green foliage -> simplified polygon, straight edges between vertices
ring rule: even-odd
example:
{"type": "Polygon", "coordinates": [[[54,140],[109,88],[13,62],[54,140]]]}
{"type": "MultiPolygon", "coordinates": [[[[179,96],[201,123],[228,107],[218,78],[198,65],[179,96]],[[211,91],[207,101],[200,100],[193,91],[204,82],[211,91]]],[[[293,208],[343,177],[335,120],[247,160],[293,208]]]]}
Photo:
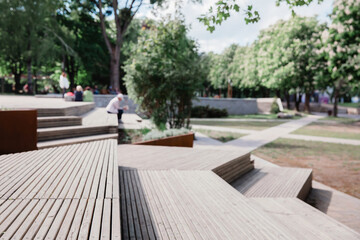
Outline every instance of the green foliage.
{"type": "MultiPolygon", "coordinates": [[[[217,0],[214,7],[210,7],[209,11],[205,14],[202,15],[197,19],[201,22],[206,26],[208,31],[212,33],[215,29],[215,25],[220,25],[229,18],[231,14],[240,12],[240,1],[236,0],[217,0]]],[[[260,16],[258,11],[254,10],[252,5],[247,5],[246,9],[242,9],[245,15],[244,19],[246,24],[258,22],[260,20],[260,16]]],[[[288,5],[292,12],[293,16],[297,15],[296,14],[292,7],[304,6],[304,5],[308,6],[314,0],[276,0],[276,5],[279,6],[283,2],[288,5]]],[[[317,0],[318,4],[324,0],[317,0]]]]}
{"type": "MultiPolygon", "coordinates": [[[[332,22],[328,30],[325,30],[322,35],[322,39],[324,46],[321,52],[327,60],[328,69],[331,75],[331,79],[324,79],[323,85],[328,85],[333,86],[334,90],[335,103],[336,103],[340,95],[350,91],[349,90],[359,87],[360,69],[360,7],[360,2],[356,0],[344,1],[346,0],[334,0],[333,11],[331,18],[332,22]]],[[[337,108],[335,104],[334,115],[336,116],[337,108]]]]}
{"type": "Polygon", "coordinates": [[[211,108],[207,105],[208,106],[196,106],[192,108],[191,113],[191,117],[194,118],[216,118],[227,117],[228,115],[228,113],[226,109],[223,109],[211,108]]]}
{"type": "MultiPolygon", "coordinates": [[[[201,22],[206,26],[208,31],[212,32],[215,30],[215,26],[217,25],[221,25],[221,23],[229,18],[232,12],[240,12],[240,6],[238,5],[236,0],[220,0],[215,3],[215,8],[211,7],[210,8],[208,13],[202,15],[197,19],[201,22]]],[[[260,19],[259,13],[257,11],[253,11],[252,6],[253,5],[248,5],[247,9],[245,11],[245,20],[246,24],[251,23],[258,22],[260,19]]]]}
{"type": "Polygon", "coordinates": [[[230,79],[231,81],[231,69],[230,67],[232,62],[237,48],[237,44],[232,44],[230,47],[226,48],[222,54],[213,54],[209,55],[210,57],[210,63],[209,80],[214,88],[223,88],[228,85],[227,84],[230,79]]]}
{"type": "Polygon", "coordinates": [[[274,98],[274,101],[272,103],[270,112],[273,114],[276,114],[280,112],[280,110],[277,102],[277,98],[274,98]]]}
{"type": "Polygon", "coordinates": [[[157,126],[160,126],[168,121],[171,128],[179,128],[189,124],[189,120],[191,107],[191,101],[195,94],[201,85],[199,56],[197,52],[197,44],[186,36],[187,30],[182,21],[178,20],[164,20],[148,30],[143,30],[137,44],[132,46],[132,56],[126,63],[124,69],[126,73],[125,82],[130,97],[136,101],[141,109],[149,113],[157,126]]]}

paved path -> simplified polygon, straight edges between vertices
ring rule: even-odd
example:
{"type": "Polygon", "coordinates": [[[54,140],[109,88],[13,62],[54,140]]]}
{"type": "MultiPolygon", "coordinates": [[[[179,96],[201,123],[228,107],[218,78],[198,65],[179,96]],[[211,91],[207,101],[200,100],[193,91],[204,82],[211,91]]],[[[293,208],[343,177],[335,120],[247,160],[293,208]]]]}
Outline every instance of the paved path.
{"type": "Polygon", "coordinates": [[[191,122],[193,123],[205,121],[223,122],[250,122],[248,121],[255,122],[283,122],[294,121],[291,119],[244,119],[246,118],[242,119],[222,118],[191,118],[191,122]]]}
{"type": "Polygon", "coordinates": [[[213,126],[201,125],[192,125],[192,129],[201,129],[217,131],[224,132],[231,132],[243,134],[253,134],[258,132],[260,131],[254,130],[243,129],[239,129],[224,127],[213,126]]]}
{"type": "Polygon", "coordinates": [[[317,120],[322,117],[316,116],[308,116],[297,120],[291,121],[286,123],[257,132],[240,138],[226,143],[224,145],[240,147],[250,152],[264,145],[273,141],[294,131],[317,120]]]}

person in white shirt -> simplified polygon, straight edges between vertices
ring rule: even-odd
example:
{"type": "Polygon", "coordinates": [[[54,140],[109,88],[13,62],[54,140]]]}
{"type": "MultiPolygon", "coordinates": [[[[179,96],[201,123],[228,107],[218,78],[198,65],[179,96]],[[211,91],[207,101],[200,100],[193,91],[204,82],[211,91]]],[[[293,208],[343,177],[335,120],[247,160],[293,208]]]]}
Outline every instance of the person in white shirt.
{"type": "Polygon", "coordinates": [[[120,106],[120,102],[124,99],[123,94],[120,93],[110,101],[106,108],[107,112],[111,114],[117,114],[118,118],[118,121],[121,122],[122,115],[124,111],[124,110],[128,110],[128,107],[126,106],[122,107],[120,106]]]}
{"type": "Polygon", "coordinates": [[[69,86],[69,82],[66,76],[67,76],[65,72],[63,71],[60,77],[59,83],[60,87],[62,90],[62,96],[64,99],[64,95],[65,93],[67,88],[68,90],[69,86]]]}

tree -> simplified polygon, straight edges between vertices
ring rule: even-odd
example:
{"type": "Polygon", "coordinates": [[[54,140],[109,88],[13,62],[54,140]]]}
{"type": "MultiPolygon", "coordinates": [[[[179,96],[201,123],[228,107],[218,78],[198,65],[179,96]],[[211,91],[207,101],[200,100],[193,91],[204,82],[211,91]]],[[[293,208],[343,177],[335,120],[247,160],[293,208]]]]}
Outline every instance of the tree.
{"type": "Polygon", "coordinates": [[[232,45],[224,50],[222,54],[217,54],[212,56],[211,63],[212,66],[209,73],[209,79],[211,83],[214,88],[221,89],[227,87],[231,80],[230,75],[231,75],[230,66],[233,60],[235,53],[236,50],[238,46],[236,44],[232,44],[232,45]]]}
{"type": "Polygon", "coordinates": [[[136,101],[141,109],[146,111],[153,119],[155,124],[160,127],[168,121],[170,128],[179,128],[185,125],[189,127],[189,121],[191,109],[192,99],[195,95],[195,91],[201,87],[201,81],[200,58],[197,52],[197,44],[186,36],[187,29],[181,20],[164,20],[147,30],[143,30],[137,44],[132,46],[133,55],[126,63],[124,69],[126,73],[124,80],[130,97],[136,101]]]}
{"type": "Polygon", "coordinates": [[[337,117],[338,104],[338,100],[340,96],[350,90],[353,85],[359,85],[360,73],[360,1],[350,0],[351,1],[339,0],[335,0],[333,7],[333,11],[331,15],[332,23],[330,26],[328,31],[324,31],[323,36],[323,41],[325,42],[325,46],[321,52],[325,53],[328,61],[328,66],[331,77],[331,85],[334,90],[334,100],[333,115],[337,117]]]}
{"type": "Polygon", "coordinates": [[[255,43],[258,49],[257,60],[258,76],[263,85],[271,89],[276,90],[279,98],[280,92],[289,93],[296,93],[296,109],[299,110],[299,106],[302,94],[306,95],[305,108],[306,111],[310,111],[310,98],[317,85],[316,81],[317,70],[325,65],[317,63],[321,60],[317,55],[316,44],[320,38],[320,34],[324,28],[324,25],[320,25],[314,17],[309,18],[303,17],[294,17],[288,21],[279,20],[276,24],[261,32],[259,38],[255,43]]]}

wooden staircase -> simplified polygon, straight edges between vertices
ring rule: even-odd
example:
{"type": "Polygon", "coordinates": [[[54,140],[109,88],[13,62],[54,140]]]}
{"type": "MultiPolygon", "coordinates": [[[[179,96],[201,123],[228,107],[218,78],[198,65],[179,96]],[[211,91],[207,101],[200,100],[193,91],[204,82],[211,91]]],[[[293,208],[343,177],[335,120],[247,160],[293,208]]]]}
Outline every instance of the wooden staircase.
{"type": "Polygon", "coordinates": [[[38,144],[37,143],[38,149],[46,148],[93,141],[109,139],[118,139],[118,124],[116,115],[109,116],[103,109],[93,109],[86,105],[84,106],[78,106],[73,109],[61,109],[57,111],[54,108],[46,112],[43,108],[38,115],[38,128],[37,132],[38,144]],[[79,113],[84,114],[81,116],[68,116],[67,113],[74,113],[74,109],[79,113]],[[106,119],[104,121],[100,118],[106,119]]]}

